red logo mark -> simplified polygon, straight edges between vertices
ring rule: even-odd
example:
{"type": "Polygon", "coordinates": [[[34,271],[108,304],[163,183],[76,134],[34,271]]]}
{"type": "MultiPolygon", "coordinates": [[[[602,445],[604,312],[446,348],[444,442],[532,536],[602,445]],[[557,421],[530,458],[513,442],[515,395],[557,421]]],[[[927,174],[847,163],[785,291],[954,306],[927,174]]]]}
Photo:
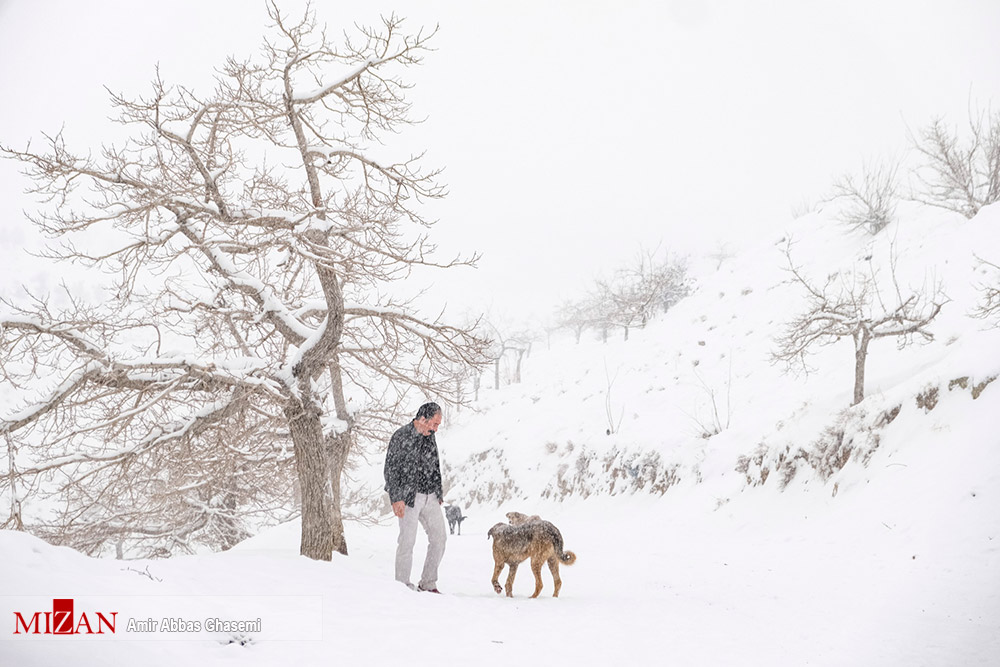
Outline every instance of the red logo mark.
{"type": "Polygon", "coordinates": [[[36,612],[26,619],[21,612],[14,612],[15,622],[14,634],[53,635],[98,634],[105,634],[105,630],[114,635],[117,612],[111,612],[107,615],[100,612],[93,613],[89,618],[86,612],[81,612],[77,618],[74,612],[74,599],[59,598],[53,600],[52,611],[36,612]],[[95,620],[93,625],[90,619],[96,616],[95,620]]]}

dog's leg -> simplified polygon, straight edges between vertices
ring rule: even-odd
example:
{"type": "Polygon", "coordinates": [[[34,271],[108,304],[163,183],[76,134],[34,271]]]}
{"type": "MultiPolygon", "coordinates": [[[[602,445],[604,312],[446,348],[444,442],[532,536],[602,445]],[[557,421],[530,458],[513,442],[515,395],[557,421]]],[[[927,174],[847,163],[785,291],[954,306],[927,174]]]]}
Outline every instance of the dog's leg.
{"type": "Polygon", "coordinates": [[[519,564],[513,563],[509,565],[509,571],[505,586],[506,594],[507,597],[513,597],[512,592],[512,588],[518,565],[519,564]]]}
{"type": "Polygon", "coordinates": [[[535,578],[536,587],[534,593],[531,597],[534,598],[538,597],[542,589],[543,585],[541,575],[541,568],[544,561],[532,557],[531,562],[531,568],[535,578]]]}
{"type": "Polygon", "coordinates": [[[491,583],[493,586],[496,593],[500,594],[503,590],[500,585],[498,579],[501,572],[504,566],[503,561],[497,560],[496,562],[494,571],[491,583]]]}
{"type": "Polygon", "coordinates": [[[547,561],[553,578],[554,586],[554,592],[553,597],[558,597],[561,587],[561,579],[559,573],[559,562],[557,556],[552,556],[547,561]]]}

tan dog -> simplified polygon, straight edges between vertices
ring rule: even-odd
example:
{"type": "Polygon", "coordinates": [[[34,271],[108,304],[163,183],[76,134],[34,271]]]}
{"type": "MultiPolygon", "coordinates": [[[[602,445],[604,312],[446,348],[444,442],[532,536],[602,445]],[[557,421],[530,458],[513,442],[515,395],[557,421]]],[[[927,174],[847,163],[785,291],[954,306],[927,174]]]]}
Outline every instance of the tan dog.
{"type": "Polygon", "coordinates": [[[518,525],[498,523],[489,530],[488,534],[493,540],[493,552],[495,567],[491,582],[497,595],[503,591],[498,581],[499,576],[504,566],[509,566],[509,571],[505,585],[506,597],[513,597],[512,588],[518,564],[530,557],[536,585],[532,598],[537,597],[542,590],[541,567],[546,561],[553,576],[554,588],[553,597],[558,597],[561,586],[561,579],[559,575],[559,564],[572,565],[576,560],[576,555],[572,552],[563,550],[563,539],[558,529],[550,522],[538,519],[518,525]]]}
{"type": "Polygon", "coordinates": [[[506,515],[510,524],[515,526],[524,524],[533,521],[542,521],[539,515],[533,515],[529,516],[519,512],[514,511],[506,513],[506,515]]]}

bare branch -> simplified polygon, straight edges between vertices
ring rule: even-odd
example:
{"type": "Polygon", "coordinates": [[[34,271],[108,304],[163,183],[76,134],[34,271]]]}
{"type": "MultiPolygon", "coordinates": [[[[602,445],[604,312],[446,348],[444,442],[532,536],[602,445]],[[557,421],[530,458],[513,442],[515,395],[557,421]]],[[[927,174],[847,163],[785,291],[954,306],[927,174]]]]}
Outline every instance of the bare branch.
{"type": "Polygon", "coordinates": [[[853,340],[855,351],[855,374],[854,405],[863,400],[865,367],[870,342],[876,338],[897,337],[901,348],[917,335],[928,341],[934,338],[928,328],[947,300],[939,285],[903,296],[896,277],[895,257],[891,258],[891,278],[896,300],[888,300],[883,297],[877,274],[870,265],[867,273],[857,271],[829,276],[822,287],[815,285],[793,261],[791,253],[792,241],[788,240],[783,248],[792,282],[806,292],[806,309],[786,323],[784,331],[776,340],[778,347],[772,354],[772,361],[782,363],[790,370],[810,371],[805,360],[814,348],[830,345],[848,337],[853,340]]]}
{"type": "Polygon", "coordinates": [[[974,217],[982,207],[1000,200],[1000,113],[988,109],[981,111],[975,108],[970,101],[967,134],[964,141],[958,131],[947,126],[942,118],[935,118],[916,135],[910,134],[911,143],[924,160],[922,167],[915,172],[920,189],[912,198],[925,204],[957,212],[968,218],[974,217]]]}

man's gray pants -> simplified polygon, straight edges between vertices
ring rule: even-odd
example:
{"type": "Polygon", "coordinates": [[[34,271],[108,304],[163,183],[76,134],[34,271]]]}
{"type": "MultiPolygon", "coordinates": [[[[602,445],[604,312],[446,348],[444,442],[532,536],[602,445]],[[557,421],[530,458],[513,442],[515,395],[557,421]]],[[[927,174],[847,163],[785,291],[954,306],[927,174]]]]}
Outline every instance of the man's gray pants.
{"type": "Polygon", "coordinates": [[[410,585],[414,548],[416,540],[418,523],[423,526],[428,538],[428,546],[419,586],[424,589],[437,589],[438,568],[444,554],[447,534],[441,505],[436,495],[417,493],[415,498],[414,507],[405,506],[404,517],[398,518],[399,533],[395,563],[395,580],[410,585]]]}

